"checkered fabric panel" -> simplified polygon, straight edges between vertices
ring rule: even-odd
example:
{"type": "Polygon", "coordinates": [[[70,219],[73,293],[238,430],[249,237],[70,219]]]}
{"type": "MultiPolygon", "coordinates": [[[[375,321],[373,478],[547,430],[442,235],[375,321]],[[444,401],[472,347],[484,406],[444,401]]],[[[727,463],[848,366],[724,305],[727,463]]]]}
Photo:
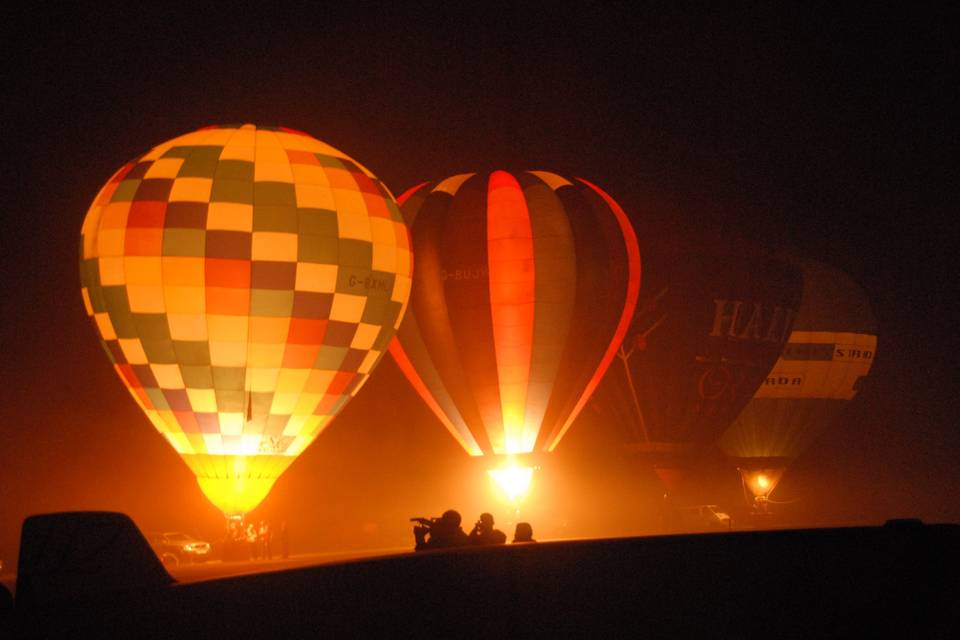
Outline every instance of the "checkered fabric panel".
{"type": "Polygon", "coordinates": [[[84,304],[121,379],[156,427],[180,454],[295,456],[308,445],[363,383],[386,349],[402,317],[410,291],[412,262],[408,232],[391,193],[372,173],[332,147],[300,132],[244,125],[205,128],[162,144],[118,170],[96,197],[84,221],[81,237],[81,281],[84,304]]]}

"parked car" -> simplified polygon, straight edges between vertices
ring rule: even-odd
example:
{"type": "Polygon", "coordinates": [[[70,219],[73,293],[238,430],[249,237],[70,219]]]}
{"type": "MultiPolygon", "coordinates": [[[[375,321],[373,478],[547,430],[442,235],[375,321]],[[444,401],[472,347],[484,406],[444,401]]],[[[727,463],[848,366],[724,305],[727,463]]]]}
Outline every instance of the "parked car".
{"type": "Polygon", "coordinates": [[[720,510],[717,505],[696,505],[698,506],[684,507],[680,508],[685,526],[693,530],[729,530],[732,526],[732,520],[730,515],[720,510]]]}
{"type": "Polygon", "coordinates": [[[177,566],[184,564],[206,561],[210,556],[211,545],[207,542],[199,540],[185,533],[179,532],[166,532],[162,533],[150,533],[146,535],[151,546],[164,564],[168,566],[177,566]]]}

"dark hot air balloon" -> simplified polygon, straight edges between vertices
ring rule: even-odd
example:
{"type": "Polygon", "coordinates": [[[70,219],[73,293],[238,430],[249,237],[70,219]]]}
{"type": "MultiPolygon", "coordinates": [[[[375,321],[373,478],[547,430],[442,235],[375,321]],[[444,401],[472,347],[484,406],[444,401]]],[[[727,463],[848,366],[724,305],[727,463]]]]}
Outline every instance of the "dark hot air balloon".
{"type": "Polygon", "coordinates": [[[746,243],[700,242],[679,237],[644,237],[641,242],[644,259],[644,283],[630,328],[592,402],[600,415],[619,424],[630,449],[653,466],[671,497],[686,478],[695,457],[721,434],[753,395],[778,356],[788,336],[801,291],[801,281],[797,268],[746,243]]]}
{"type": "Polygon", "coordinates": [[[877,322],[866,294],[850,276],[828,265],[807,260],[800,262],[804,278],[803,295],[790,337],[774,366],[750,401],[719,441],[722,450],[737,463],[746,489],[752,494],[759,509],[764,510],[770,494],[776,487],[790,461],[802,453],[827,429],[835,428],[871,368],[877,350],[877,322]]]}

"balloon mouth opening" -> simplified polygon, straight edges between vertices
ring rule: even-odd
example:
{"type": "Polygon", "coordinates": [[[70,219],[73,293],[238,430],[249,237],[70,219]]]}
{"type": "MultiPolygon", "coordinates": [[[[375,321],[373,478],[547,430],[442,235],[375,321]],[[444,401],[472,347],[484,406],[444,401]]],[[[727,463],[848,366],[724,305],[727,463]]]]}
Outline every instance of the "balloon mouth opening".
{"type": "Polygon", "coordinates": [[[687,469],[682,467],[655,466],[654,471],[661,483],[666,494],[671,496],[679,492],[687,479],[688,473],[687,469]]]}
{"type": "Polygon", "coordinates": [[[289,456],[269,455],[239,455],[187,454],[181,456],[196,476],[199,487],[208,500],[228,517],[243,516],[257,507],[269,493],[276,481],[290,465],[294,458],[289,456]]]}
{"type": "Polygon", "coordinates": [[[208,500],[228,517],[241,517],[256,508],[265,498],[275,483],[276,478],[253,478],[240,476],[225,478],[196,478],[201,490],[208,500]]]}
{"type": "Polygon", "coordinates": [[[765,502],[776,487],[782,477],[785,470],[784,468],[750,469],[739,468],[744,486],[750,491],[756,501],[761,502],[765,502]]]}

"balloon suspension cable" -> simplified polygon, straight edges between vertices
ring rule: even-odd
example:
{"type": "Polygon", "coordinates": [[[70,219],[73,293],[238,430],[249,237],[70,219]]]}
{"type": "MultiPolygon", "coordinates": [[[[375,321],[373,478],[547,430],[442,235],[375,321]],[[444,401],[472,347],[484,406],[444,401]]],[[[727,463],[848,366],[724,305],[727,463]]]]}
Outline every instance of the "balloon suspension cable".
{"type": "Polygon", "coordinates": [[[650,314],[655,311],[658,303],[666,294],[669,289],[668,285],[662,289],[653,297],[644,301],[642,307],[636,310],[635,315],[637,317],[642,317],[650,314]]]}
{"type": "Polygon", "coordinates": [[[618,354],[623,365],[628,384],[628,387],[634,408],[638,417],[639,424],[644,442],[650,443],[649,433],[647,429],[643,413],[639,401],[628,362],[630,355],[635,351],[633,347],[628,354],[621,345],[619,349],[618,354]]]}
{"type": "MultiPolygon", "coordinates": [[[[652,324],[652,325],[633,339],[630,349],[626,350],[622,343],[617,353],[623,365],[633,405],[637,415],[643,441],[649,443],[650,439],[644,415],[640,405],[629,364],[629,359],[637,349],[639,344],[646,341],[647,337],[665,321],[667,314],[665,313],[652,324]]],[[[644,302],[643,307],[635,313],[637,317],[649,316],[656,311],[657,304],[668,291],[668,287],[664,287],[656,296],[644,302]]]]}
{"type": "Polygon", "coordinates": [[[665,313],[650,327],[639,336],[645,340],[650,333],[651,333],[661,325],[667,317],[668,314],[665,313]]]}

